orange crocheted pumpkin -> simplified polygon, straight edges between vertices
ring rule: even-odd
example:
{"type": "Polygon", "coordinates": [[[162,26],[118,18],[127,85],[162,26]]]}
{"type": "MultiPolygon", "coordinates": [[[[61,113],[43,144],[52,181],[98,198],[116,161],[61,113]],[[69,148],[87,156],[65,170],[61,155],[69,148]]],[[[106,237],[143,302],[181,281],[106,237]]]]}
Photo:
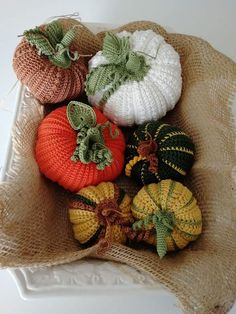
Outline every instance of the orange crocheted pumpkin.
{"type": "Polygon", "coordinates": [[[97,109],[93,109],[89,106],[72,100],[68,105],[56,109],[46,116],[39,127],[36,145],[36,159],[42,173],[51,180],[57,182],[62,186],[70,191],[77,192],[83,187],[91,185],[95,185],[103,181],[112,181],[121,173],[124,162],[125,139],[122,133],[117,126],[109,122],[107,118],[97,109]]]}
{"type": "Polygon", "coordinates": [[[87,66],[83,58],[79,56],[79,52],[74,48],[73,41],[76,35],[75,28],[71,28],[65,33],[62,27],[57,20],[47,25],[43,26],[24,32],[24,37],[16,49],[13,60],[13,67],[18,79],[29,88],[32,93],[42,104],[49,103],[55,103],[63,101],[67,99],[75,99],[84,89],[84,84],[87,72],[87,66]]]}

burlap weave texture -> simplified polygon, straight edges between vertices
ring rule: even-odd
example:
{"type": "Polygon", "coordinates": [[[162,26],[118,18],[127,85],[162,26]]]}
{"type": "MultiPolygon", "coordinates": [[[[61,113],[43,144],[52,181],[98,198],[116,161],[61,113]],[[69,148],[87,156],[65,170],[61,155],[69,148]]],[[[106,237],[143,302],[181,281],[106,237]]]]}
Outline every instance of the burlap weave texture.
{"type": "MultiPolygon", "coordinates": [[[[167,33],[162,27],[150,22],[135,22],[115,30],[131,31],[151,28],[162,35],[180,54],[183,73],[183,89],[181,98],[175,109],[167,114],[165,120],[182,128],[192,137],[196,147],[196,160],[186,183],[193,192],[203,213],[203,233],[199,240],[181,252],[169,255],[161,260],[155,253],[137,250],[116,244],[103,258],[129,264],[134,267],[149,273],[178,296],[186,313],[227,313],[236,298],[236,216],[235,183],[233,177],[233,169],[236,165],[235,146],[235,130],[232,118],[231,105],[236,89],[236,64],[231,60],[214,49],[206,42],[201,39],[186,35],[167,33]]],[[[40,173],[34,158],[34,145],[38,125],[43,117],[43,110],[36,100],[32,100],[31,107],[26,107],[22,103],[22,111],[15,126],[13,139],[14,145],[14,158],[9,174],[10,180],[0,185],[0,267],[15,266],[50,265],[68,262],[88,256],[96,256],[96,246],[85,250],[80,250],[77,243],[73,238],[71,226],[68,221],[67,202],[67,192],[45,179],[40,173]]],[[[118,182],[132,197],[139,188],[126,179],[119,178],[118,182]]],[[[100,33],[94,40],[94,46],[98,46],[104,35],[100,33]]],[[[92,41],[91,33],[88,33],[89,39],[88,43],[92,41]]]]}

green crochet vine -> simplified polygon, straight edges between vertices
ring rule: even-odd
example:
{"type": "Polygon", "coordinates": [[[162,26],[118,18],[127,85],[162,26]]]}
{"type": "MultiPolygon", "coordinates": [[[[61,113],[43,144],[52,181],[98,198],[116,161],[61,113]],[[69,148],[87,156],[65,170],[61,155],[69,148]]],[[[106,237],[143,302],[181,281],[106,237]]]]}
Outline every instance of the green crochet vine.
{"type": "Polygon", "coordinates": [[[103,64],[91,70],[91,72],[87,75],[86,84],[86,91],[87,95],[93,95],[107,86],[109,86],[107,90],[104,93],[101,100],[100,99],[100,104],[105,103],[112,94],[123,84],[128,81],[141,81],[147,73],[150,68],[150,66],[146,64],[144,56],[140,55],[136,52],[132,51],[130,45],[129,41],[129,37],[124,37],[120,38],[116,35],[110,32],[107,32],[104,40],[102,53],[106,58],[108,62],[107,64],[103,64]]]}
{"type": "Polygon", "coordinates": [[[89,106],[80,102],[75,101],[71,101],[67,107],[67,117],[72,128],[78,132],[76,141],[77,145],[75,150],[71,158],[74,162],[80,160],[81,162],[86,164],[92,162],[97,163],[96,168],[99,170],[103,170],[107,166],[111,164],[113,160],[111,150],[105,146],[102,130],[108,127],[112,138],[116,138],[119,134],[117,128],[114,134],[112,133],[111,124],[108,120],[105,124],[96,124],[96,115],[93,109],[89,106]]]}

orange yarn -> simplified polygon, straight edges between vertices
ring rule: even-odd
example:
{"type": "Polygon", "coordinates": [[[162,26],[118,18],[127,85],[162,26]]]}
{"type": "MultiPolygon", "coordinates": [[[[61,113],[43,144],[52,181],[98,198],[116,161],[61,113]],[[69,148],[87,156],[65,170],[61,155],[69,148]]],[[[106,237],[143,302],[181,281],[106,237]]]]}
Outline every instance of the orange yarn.
{"type": "Polygon", "coordinates": [[[39,56],[37,49],[33,47],[23,38],[23,39],[17,47],[13,59],[13,67],[18,79],[29,88],[32,93],[42,104],[49,103],[55,103],[75,98],[84,90],[84,83],[87,72],[87,67],[83,58],[81,56],[78,61],[73,62],[70,68],[66,69],[60,68],[52,64],[46,56],[39,56]]]}
{"type": "MultiPolygon", "coordinates": [[[[96,164],[92,162],[85,164],[79,161],[72,161],[71,157],[76,147],[76,132],[70,125],[66,113],[66,105],[53,111],[44,118],[39,127],[36,144],[36,159],[40,169],[43,174],[50,179],[58,183],[65,188],[76,193],[83,187],[91,185],[96,185],[103,181],[113,181],[121,172],[123,167],[124,161],[125,140],[121,130],[118,129],[116,125],[112,124],[112,132],[114,133],[117,128],[119,131],[119,135],[114,139],[111,138],[108,128],[103,129],[103,133],[105,144],[112,152],[113,160],[111,166],[106,166],[104,170],[100,170],[96,169],[96,164]]],[[[97,109],[94,109],[96,115],[97,123],[103,124],[109,120],[97,109]]]]}

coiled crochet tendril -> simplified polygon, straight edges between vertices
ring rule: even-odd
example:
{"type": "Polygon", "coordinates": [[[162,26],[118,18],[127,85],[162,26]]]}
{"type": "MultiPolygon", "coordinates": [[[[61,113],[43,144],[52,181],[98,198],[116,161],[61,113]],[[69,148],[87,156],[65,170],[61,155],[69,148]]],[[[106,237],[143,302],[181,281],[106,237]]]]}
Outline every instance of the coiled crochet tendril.
{"type": "Polygon", "coordinates": [[[121,226],[124,233],[125,233],[126,228],[131,228],[127,226],[130,225],[130,216],[126,215],[120,211],[119,206],[112,201],[105,201],[97,206],[96,211],[100,221],[106,226],[106,231],[108,235],[106,239],[104,238],[105,234],[105,231],[100,234],[100,238],[99,245],[97,252],[98,255],[104,255],[111,247],[113,242],[113,238],[111,226],[114,224],[120,225],[121,226]]]}
{"type": "Polygon", "coordinates": [[[131,50],[129,41],[129,37],[120,38],[116,35],[110,32],[107,32],[104,40],[102,53],[106,58],[109,62],[107,64],[103,64],[91,70],[91,71],[87,76],[86,85],[86,89],[87,95],[93,95],[107,86],[110,86],[104,93],[101,100],[100,99],[100,104],[105,103],[110,96],[123,84],[127,81],[141,81],[147,73],[150,67],[150,66],[146,64],[144,56],[141,55],[131,50]]]}
{"type": "Polygon", "coordinates": [[[153,224],[155,228],[157,240],[156,248],[158,254],[161,258],[164,257],[167,252],[166,238],[169,236],[174,228],[175,224],[175,219],[174,214],[166,211],[159,210],[154,213],[147,216],[145,218],[135,222],[131,227],[135,230],[139,230],[148,225],[153,224]]]}
{"type": "Polygon", "coordinates": [[[65,69],[71,67],[71,61],[75,61],[79,59],[80,55],[77,51],[73,52],[70,51],[70,46],[75,37],[76,33],[75,31],[75,27],[70,28],[64,35],[63,30],[61,26],[57,21],[53,21],[46,26],[45,30],[41,28],[37,27],[24,32],[24,35],[29,44],[36,47],[40,56],[42,54],[47,56],[50,61],[55,65],[61,68],[65,69]]]}
{"type": "Polygon", "coordinates": [[[96,124],[96,116],[94,110],[89,106],[85,104],[75,101],[71,101],[67,107],[67,117],[72,128],[78,132],[76,141],[77,145],[75,150],[71,158],[74,162],[80,160],[81,162],[86,164],[92,162],[97,163],[96,168],[99,170],[103,170],[107,166],[111,164],[113,160],[111,150],[105,146],[105,144],[102,132],[104,128],[109,128],[110,136],[115,139],[118,135],[118,130],[116,129],[114,134],[112,133],[111,124],[108,120],[105,124],[96,124]]]}

